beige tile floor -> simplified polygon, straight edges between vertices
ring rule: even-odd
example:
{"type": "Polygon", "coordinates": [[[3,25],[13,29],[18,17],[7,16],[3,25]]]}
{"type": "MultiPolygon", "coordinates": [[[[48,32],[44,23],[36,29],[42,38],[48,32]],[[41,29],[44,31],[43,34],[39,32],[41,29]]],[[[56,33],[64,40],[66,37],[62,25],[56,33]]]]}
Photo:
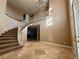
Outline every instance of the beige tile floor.
{"type": "Polygon", "coordinates": [[[75,59],[73,53],[72,54],[72,49],[70,48],[68,48],[56,45],[52,44],[50,44],[42,42],[26,42],[26,43],[23,48],[17,50],[6,54],[1,56],[0,55],[0,59],[75,59]]]}

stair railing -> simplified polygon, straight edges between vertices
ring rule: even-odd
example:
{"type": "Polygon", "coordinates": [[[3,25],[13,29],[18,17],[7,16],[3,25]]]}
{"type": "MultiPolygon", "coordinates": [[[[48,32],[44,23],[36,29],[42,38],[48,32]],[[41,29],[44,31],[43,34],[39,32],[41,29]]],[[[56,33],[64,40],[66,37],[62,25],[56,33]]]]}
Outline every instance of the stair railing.
{"type": "Polygon", "coordinates": [[[20,40],[18,40],[21,45],[23,45],[23,35],[22,30],[24,29],[31,24],[33,24],[33,23],[41,21],[46,20],[46,16],[48,15],[48,11],[46,12],[44,12],[41,17],[34,19],[35,20],[31,19],[33,20],[26,23],[23,22],[19,25],[21,26],[17,28],[19,28],[18,33],[19,34],[18,39],[20,40]],[[20,37],[20,38],[19,39],[19,37],[20,37]]]}
{"type": "Polygon", "coordinates": [[[46,20],[46,15],[48,14],[48,10],[47,12],[44,12],[42,16],[38,18],[35,18],[37,19],[29,22],[28,22],[23,26],[22,27],[19,32],[20,32],[26,27],[29,25],[34,23],[40,21],[46,20]]]}

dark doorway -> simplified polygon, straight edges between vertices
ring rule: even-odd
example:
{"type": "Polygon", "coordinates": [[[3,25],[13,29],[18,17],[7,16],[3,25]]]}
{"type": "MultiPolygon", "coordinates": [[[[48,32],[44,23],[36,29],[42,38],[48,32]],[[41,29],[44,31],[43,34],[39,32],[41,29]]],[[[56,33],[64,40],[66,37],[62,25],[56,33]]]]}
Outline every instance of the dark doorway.
{"type": "Polygon", "coordinates": [[[39,36],[40,38],[40,32],[39,28],[40,30],[39,26],[30,26],[28,27],[27,36],[27,41],[39,41],[40,40],[39,36]]]}

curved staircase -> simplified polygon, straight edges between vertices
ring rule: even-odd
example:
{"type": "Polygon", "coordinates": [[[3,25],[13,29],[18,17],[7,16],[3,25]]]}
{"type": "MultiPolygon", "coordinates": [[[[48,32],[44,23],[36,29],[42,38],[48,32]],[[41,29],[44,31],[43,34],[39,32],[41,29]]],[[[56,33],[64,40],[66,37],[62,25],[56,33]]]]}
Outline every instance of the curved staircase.
{"type": "Polygon", "coordinates": [[[14,29],[9,30],[1,35],[0,38],[0,55],[2,55],[6,53],[10,52],[17,49],[21,47],[18,42],[17,38],[17,34],[18,30],[17,32],[18,28],[14,28],[14,29]]]}

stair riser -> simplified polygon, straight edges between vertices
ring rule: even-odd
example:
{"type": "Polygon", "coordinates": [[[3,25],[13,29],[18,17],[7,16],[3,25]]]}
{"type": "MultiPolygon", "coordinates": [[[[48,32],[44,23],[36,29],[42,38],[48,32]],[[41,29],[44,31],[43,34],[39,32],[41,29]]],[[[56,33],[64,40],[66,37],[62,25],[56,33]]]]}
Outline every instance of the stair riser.
{"type": "Polygon", "coordinates": [[[5,32],[8,33],[18,33],[16,32],[5,32]]]}
{"type": "Polygon", "coordinates": [[[12,30],[10,31],[5,31],[8,32],[17,32],[17,30],[12,30]]]}
{"type": "Polygon", "coordinates": [[[18,45],[18,43],[16,42],[11,42],[13,43],[9,43],[0,45],[0,49],[3,48],[7,48],[9,45],[11,47],[13,45],[18,45]]]}
{"type": "Polygon", "coordinates": [[[2,34],[1,36],[6,35],[17,35],[19,33],[4,33],[6,34],[2,34]]]}
{"type": "Polygon", "coordinates": [[[7,31],[15,30],[19,30],[17,29],[12,29],[10,30],[7,31]]]}
{"type": "Polygon", "coordinates": [[[0,38],[5,37],[3,38],[8,37],[17,37],[17,35],[2,35],[4,36],[0,36],[0,38]]]}
{"type": "MultiPolygon", "coordinates": [[[[11,36],[18,36],[16,35],[2,35],[4,36],[8,36],[6,37],[11,36]]],[[[1,35],[0,37],[2,37],[1,35]]]]}
{"type": "Polygon", "coordinates": [[[7,33],[5,34],[1,34],[4,35],[16,35],[18,33],[7,33]]]}
{"type": "Polygon", "coordinates": [[[1,41],[3,39],[17,39],[17,37],[0,37],[1,41]]]}
{"type": "Polygon", "coordinates": [[[2,44],[5,44],[10,43],[8,44],[15,42],[17,42],[17,40],[15,41],[4,41],[2,42],[1,40],[0,45],[2,44]]]}
{"type": "Polygon", "coordinates": [[[12,51],[22,48],[21,46],[15,46],[15,48],[3,50],[0,51],[0,56],[1,56],[12,51]]]}
{"type": "Polygon", "coordinates": [[[16,44],[12,45],[3,47],[0,47],[0,50],[8,48],[15,46],[18,46],[18,44],[16,44]]]}

